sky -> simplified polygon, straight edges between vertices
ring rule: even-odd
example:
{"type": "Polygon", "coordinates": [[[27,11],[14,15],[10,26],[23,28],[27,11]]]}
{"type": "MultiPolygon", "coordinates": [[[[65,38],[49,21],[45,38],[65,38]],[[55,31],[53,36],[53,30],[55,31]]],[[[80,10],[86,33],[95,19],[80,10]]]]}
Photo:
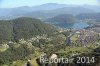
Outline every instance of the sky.
{"type": "Polygon", "coordinates": [[[48,3],[53,3],[66,4],[70,4],[83,5],[85,4],[90,5],[99,5],[100,4],[100,0],[0,0],[0,8],[11,8],[23,6],[34,6],[43,4],[48,3]]]}

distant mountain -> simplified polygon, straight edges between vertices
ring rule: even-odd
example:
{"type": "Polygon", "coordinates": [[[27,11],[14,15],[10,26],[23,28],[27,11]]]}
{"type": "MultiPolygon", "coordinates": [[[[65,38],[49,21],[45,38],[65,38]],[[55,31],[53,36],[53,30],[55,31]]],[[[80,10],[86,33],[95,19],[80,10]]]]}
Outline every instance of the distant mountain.
{"type": "Polygon", "coordinates": [[[64,7],[67,5],[62,4],[50,3],[46,3],[48,4],[44,4],[32,7],[25,6],[13,8],[0,8],[0,16],[5,16],[10,15],[8,16],[14,15],[12,16],[17,15],[19,16],[21,14],[22,14],[35,11],[46,10],[50,10],[64,7]]]}
{"type": "Polygon", "coordinates": [[[35,11],[44,10],[51,10],[60,8],[68,6],[66,4],[62,4],[52,3],[45,3],[47,4],[43,4],[38,6],[33,7],[33,8],[35,11]]]}
{"type": "Polygon", "coordinates": [[[65,7],[53,10],[49,11],[49,12],[53,13],[62,14],[71,14],[76,15],[82,13],[94,13],[96,11],[93,11],[93,10],[82,7],[77,6],[79,7],[74,6],[76,7],[65,7]]]}
{"type": "Polygon", "coordinates": [[[0,8],[0,16],[4,16],[7,15],[5,16],[9,15],[9,16],[14,15],[12,14],[16,12],[18,15],[19,11],[21,13],[25,11],[26,13],[26,9],[29,9],[25,7],[18,7],[16,8],[0,8]]]}
{"type": "Polygon", "coordinates": [[[43,23],[39,20],[37,19],[22,17],[24,18],[19,18],[11,20],[1,20],[0,23],[0,41],[8,41],[13,40],[14,41],[18,40],[22,38],[27,39],[32,38],[32,36],[36,35],[47,34],[51,34],[55,32],[56,30],[54,27],[48,24],[43,23]]]}
{"type": "Polygon", "coordinates": [[[50,22],[54,22],[65,23],[69,23],[76,22],[77,21],[74,16],[73,16],[69,14],[62,14],[48,19],[45,21],[50,22]]]}
{"type": "Polygon", "coordinates": [[[36,12],[32,12],[21,15],[24,16],[34,18],[41,19],[39,20],[44,20],[50,18],[54,16],[56,16],[56,14],[52,13],[47,13],[43,11],[34,11],[36,12]]]}
{"type": "Polygon", "coordinates": [[[75,17],[69,14],[63,14],[56,16],[48,19],[44,21],[46,22],[54,25],[62,28],[71,28],[74,24],[74,23],[79,21],[75,19],[75,17]]]}
{"type": "Polygon", "coordinates": [[[80,14],[75,17],[80,20],[91,19],[97,20],[100,19],[100,13],[82,13],[84,14],[80,14]]]}
{"type": "Polygon", "coordinates": [[[62,7],[64,8],[60,8],[51,10],[45,10],[32,12],[24,14],[23,15],[28,17],[32,17],[44,20],[58,15],[63,14],[71,14],[76,15],[82,13],[94,13],[94,11],[90,9],[88,9],[81,7],[62,7]]]}
{"type": "Polygon", "coordinates": [[[62,14],[71,14],[76,15],[82,13],[94,13],[96,10],[88,8],[89,7],[74,5],[68,5],[64,4],[50,3],[46,3],[48,4],[44,4],[32,7],[25,6],[21,7],[11,8],[0,8],[0,19],[12,19],[22,17],[27,17],[38,18],[43,20],[49,18],[62,14]]]}
{"type": "Polygon", "coordinates": [[[81,6],[84,7],[88,9],[94,10],[96,12],[100,12],[100,6],[98,5],[99,6],[95,5],[85,5],[81,6]]]}

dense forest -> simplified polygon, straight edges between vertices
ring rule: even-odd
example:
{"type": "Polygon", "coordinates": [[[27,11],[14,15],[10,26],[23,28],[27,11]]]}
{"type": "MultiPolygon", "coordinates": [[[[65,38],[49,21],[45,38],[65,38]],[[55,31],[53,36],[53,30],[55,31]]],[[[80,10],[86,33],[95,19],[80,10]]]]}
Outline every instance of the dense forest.
{"type": "Polygon", "coordinates": [[[64,23],[72,23],[77,21],[77,20],[73,15],[69,14],[60,14],[62,15],[58,15],[54,17],[48,19],[45,21],[52,22],[58,22],[61,23],[59,22],[64,23]]]}
{"type": "Polygon", "coordinates": [[[15,48],[14,45],[10,45],[9,49],[8,49],[4,52],[0,52],[0,66],[3,64],[12,62],[18,60],[25,60],[26,57],[31,54],[34,53],[34,49],[32,48],[28,48],[27,45],[20,45],[20,46],[15,48]]]}
{"type": "Polygon", "coordinates": [[[13,41],[18,41],[18,40],[23,38],[26,39],[30,38],[35,35],[48,34],[50,34],[56,31],[56,29],[52,26],[48,24],[42,23],[40,20],[36,19],[35,19],[23,17],[21,18],[19,18],[11,20],[0,20],[0,42],[13,41]]]}

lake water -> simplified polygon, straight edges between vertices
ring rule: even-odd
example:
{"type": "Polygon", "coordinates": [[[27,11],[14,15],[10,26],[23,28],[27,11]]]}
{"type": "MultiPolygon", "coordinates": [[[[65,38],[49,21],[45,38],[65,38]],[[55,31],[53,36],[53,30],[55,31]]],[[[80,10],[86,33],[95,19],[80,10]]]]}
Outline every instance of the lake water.
{"type": "Polygon", "coordinates": [[[76,23],[74,23],[73,28],[78,29],[82,29],[90,26],[86,23],[80,22],[76,23]]]}
{"type": "Polygon", "coordinates": [[[70,28],[77,29],[81,29],[85,28],[89,26],[87,23],[79,22],[75,22],[77,23],[66,23],[54,24],[55,25],[62,28],[70,28]]]}

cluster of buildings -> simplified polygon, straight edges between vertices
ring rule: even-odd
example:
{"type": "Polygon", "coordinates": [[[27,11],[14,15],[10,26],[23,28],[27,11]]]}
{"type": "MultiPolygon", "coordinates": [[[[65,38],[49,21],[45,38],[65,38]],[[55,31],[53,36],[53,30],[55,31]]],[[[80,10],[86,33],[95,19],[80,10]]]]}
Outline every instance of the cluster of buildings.
{"type": "Polygon", "coordinates": [[[81,30],[74,32],[72,36],[68,37],[66,42],[69,43],[75,43],[75,45],[79,46],[83,46],[86,47],[90,45],[88,44],[94,43],[99,40],[100,40],[100,34],[94,31],[88,30],[82,29],[84,30],[81,30]]]}
{"type": "Polygon", "coordinates": [[[78,37],[77,42],[76,40],[77,44],[83,44],[81,45],[85,47],[88,46],[89,43],[93,43],[97,40],[99,39],[99,35],[95,32],[94,31],[84,30],[85,31],[81,31],[79,36],[78,37]]]}

